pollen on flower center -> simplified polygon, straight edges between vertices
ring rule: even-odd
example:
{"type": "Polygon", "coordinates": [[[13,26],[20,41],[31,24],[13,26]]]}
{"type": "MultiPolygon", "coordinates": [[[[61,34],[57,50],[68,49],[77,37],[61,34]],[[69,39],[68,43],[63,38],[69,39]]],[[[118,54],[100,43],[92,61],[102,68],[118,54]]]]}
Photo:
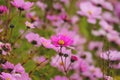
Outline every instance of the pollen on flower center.
{"type": "Polygon", "coordinates": [[[10,78],[6,78],[6,80],[12,80],[10,78]]]}
{"type": "Polygon", "coordinates": [[[62,66],[65,64],[62,62],[59,63],[61,67],[62,66]]]}
{"type": "Polygon", "coordinates": [[[87,13],[91,15],[93,13],[91,11],[87,11],[89,12],[87,13]]]}
{"type": "Polygon", "coordinates": [[[62,44],[63,46],[64,42],[63,40],[59,40],[58,42],[61,46],[62,44]]]}

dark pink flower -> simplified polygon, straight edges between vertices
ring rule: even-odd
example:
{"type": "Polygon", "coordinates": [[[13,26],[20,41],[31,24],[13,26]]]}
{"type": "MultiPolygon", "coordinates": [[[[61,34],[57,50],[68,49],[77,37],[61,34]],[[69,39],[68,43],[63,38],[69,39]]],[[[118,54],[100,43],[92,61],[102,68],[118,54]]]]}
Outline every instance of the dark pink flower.
{"type": "Polygon", "coordinates": [[[24,2],[24,0],[13,0],[15,1],[11,1],[11,4],[17,8],[22,11],[23,10],[29,10],[30,8],[31,7],[32,7],[34,3],[32,2],[24,2]]]}
{"type": "Polygon", "coordinates": [[[52,42],[55,46],[59,47],[60,46],[69,46],[73,44],[73,41],[69,36],[60,34],[59,35],[55,35],[51,37],[52,42]]]}
{"type": "Polygon", "coordinates": [[[2,5],[0,5],[0,14],[5,13],[8,11],[7,7],[2,5]]]}
{"type": "Polygon", "coordinates": [[[71,56],[71,62],[73,62],[78,60],[77,56],[73,56],[75,55],[71,56]]]}

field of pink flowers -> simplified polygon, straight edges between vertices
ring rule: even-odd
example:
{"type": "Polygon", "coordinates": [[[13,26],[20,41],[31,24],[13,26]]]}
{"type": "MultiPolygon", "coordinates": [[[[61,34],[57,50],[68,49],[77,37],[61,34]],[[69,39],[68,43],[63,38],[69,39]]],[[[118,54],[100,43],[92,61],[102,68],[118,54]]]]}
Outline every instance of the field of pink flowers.
{"type": "Polygon", "coordinates": [[[120,0],[0,0],[0,80],[120,80],[120,0]]]}

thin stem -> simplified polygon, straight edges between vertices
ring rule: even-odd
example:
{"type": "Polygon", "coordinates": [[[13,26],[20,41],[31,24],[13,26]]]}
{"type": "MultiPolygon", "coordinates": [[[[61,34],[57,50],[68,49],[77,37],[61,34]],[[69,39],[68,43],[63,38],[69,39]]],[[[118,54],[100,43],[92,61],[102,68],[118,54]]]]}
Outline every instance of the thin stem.
{"type": "Polygon", "coordinates": [[[9,38],[8,38],[10,42],[12,36],[13,30],[13,28],[11,28],[9,38]]]}
{"type": "Polygon", "coordinates": [[[30,71],[29,74],[30,75],[34,72],[36,68],[40,66],[40,65],[48,60],[49,59],[45,59],[45,60],[38,64],[33,68],[34,69],[30,71]]]}
{"type": "Polygon", "coordinates": [[[26,28],[26,30],[20,35],[19,36],[14,42],[13,45],[14,46],[19,39],[21,39],[22,36],[27,32],[28,28],[26,28]]]}

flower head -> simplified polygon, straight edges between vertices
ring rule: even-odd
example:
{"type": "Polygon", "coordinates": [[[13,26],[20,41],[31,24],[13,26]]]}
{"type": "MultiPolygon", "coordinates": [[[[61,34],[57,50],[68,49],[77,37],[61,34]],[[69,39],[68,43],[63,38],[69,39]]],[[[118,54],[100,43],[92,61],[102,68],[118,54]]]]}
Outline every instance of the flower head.
{"type": "Polygon", "coordinates": [[[2,80],[17,80],[11,75],[13,74],[2,72],[0,76],[1,79],[2,77],[2,80]]]}
{"type": "Polygon", "coordinates": [[[0,5],[0,14],[5,13],[8,11],[7,7],[2,5],[0,5]]]}
{"type": "Polygon", "coordinates": [[[72,45],[73,41],[69,36],[61,34],[53,36],[51,38],[53,44],[58,47],[59,46],[68,46],[72,45]]]}
{"type": "Polygon", "coordinates": [[[29,10],[31,6],[32,8],[33,4],[32,2],[24,2],[24,0],[13,0],[15,1],[11,1],[11,4],[17,8],[21,11],[25,10],[29,10]]]}
{"type": "Polygon", "coordinates": [[[96,23],[96,19],[100,19],[101,18],[100,13],[101,15],[102,9],[101,8],[96,6],[89,2],[82,2],[80,5],[80,11],[78,11],[78,15],[79,14],[83,16],[86,16],[88,18],[88,22],[91,23],[95,24],[96,23]]]}
{"type": "Polygon", "coordinates": [[[79,59],[75,56],[71,56],[71,62],[77,61],[79,59]]]}
{"type": "Polygon", "coordinates": [[[28,41],[29,42],[36,46],[40,46],[41,44],[40,40],[40,36],[37,34],[30,32],[32,33],[28,33],[25,37],[28,41]]]}

